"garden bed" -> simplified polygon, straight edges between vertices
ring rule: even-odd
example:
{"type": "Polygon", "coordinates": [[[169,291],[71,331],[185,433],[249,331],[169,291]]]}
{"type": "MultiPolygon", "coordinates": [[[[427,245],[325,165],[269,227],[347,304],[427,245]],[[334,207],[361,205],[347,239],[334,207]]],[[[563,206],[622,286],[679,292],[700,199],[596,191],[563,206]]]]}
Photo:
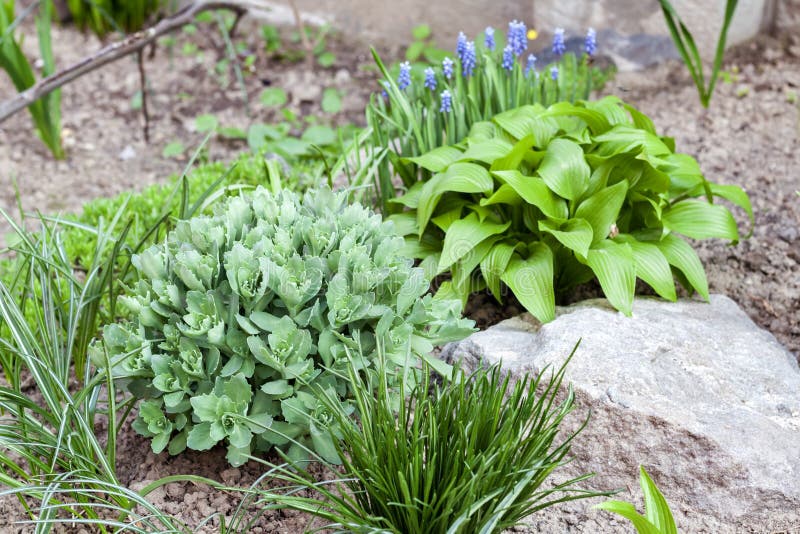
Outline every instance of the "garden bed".
{"type": "MultiPolygon", "coordinates": [[[[270,123],[279,113],[262,108],[258,96],[265,87],[285,87],[290,96],[289,107],[301,115],[319,114],[322,89],[333,86],[343,93],[342,111],[331,120],[363,123],[363,106],[377,83],[364,44],[336,38],[328,42],[338,61],[329,68],[266,59],[258,53],[256,73],[245,77],[252,113],[249,117],[235,81],[224,87],[212,72],[221,52],[199,33],[179,36],[171,59],[162,46],[146,64],[150,87],[151,143],[143,143],[140,112],[131,108],[131,97],[138,89],[138,76],[131,60],[122,60],[63,88],[63,112],[68,160],[56,162],[35,139],[27,116],[22,113],[0,126],[0,207],[12,211],[15,201],[11,178],[17,179],[24,209],[49,213],[78,211],[85,201],[162,182],[171,174],[180,173],[190,152],[205,136],[192,128],[197,115],[213,113],[223,125],[244,128],[253,121],[270,123]],[[178,140],[187,148],[183,156],[163,157],[163,147],[178,140]],[[188,42],[198,49],[184,56],[182,48],[188,42]]],[[[717,241],[695,243],[708,275],[711,292],[729,295],[761,326],[774,334],[794,355],[800,357],[800,196],[800,156],[798,96],[800,89],[800,41],[796,35],[787,42],[767,39],[734,50],[726,66],[731,81],[721,83],[708,112],[698,105],[695,89],[681,64],[664,65],[644,73],[620,75],[607,87],[650,116],[662,134],[675,137],[677,150],[696,157],[709,180],[743,186],[751,197],[756,219],[754,234],[734,248],[717,241]]],[[[120,480],[135,489],[164,476],[187,473],[208,477],[233,485],[248,486],[262,473],[261,467],[252,463],[240,468],[229,468],[220,449],[207,454],[190,451],[177,457],[151,454],[150,443],[127,427],[119,434],[120,480]]],[[[213,513],[228,514],[241,497],[190,484],[172,484],[151,494],[151,501],[192,525],[213,513]]],[[[72,63],[97,42],[70,29],[54,28],[58,66],[72,63]]],[[[276,511],[266,514],[253,532],[298,532],[308,525],[308,519],[293,512],[276,511]]],[[[569,506],[575,532],[625,532],[627,527],[615,521],[586,521],[585,503],[569,506]]],[[[24,517],[18,504],[6,498],[0,505],[0,530],[6,532],[27,531],[10,523],[24,517]]],[[[229,160],[245,148],[244,143],[212,140],[207,151],[209,160],[229,160]]],[[[472,308],[482,327],[513,313],[514,306],[496,311],[493,305],[477,301],[472,308]]],[[[676,503],[676,516],[683,530],[692,532],[721,525],[693,525],[690,514],[676,503]]],[[[262,46],[255,23],[247,23],[239,30],[253,49],[262,46]]],[[[537,520],[544,530],[563,524],[556,508],[537,520]]],[[[744,214],[737,213],[743,235],[749,231],[744,214]]],[[[0,79],[0,94],[10,94],[11,87],[0,79]]]]}

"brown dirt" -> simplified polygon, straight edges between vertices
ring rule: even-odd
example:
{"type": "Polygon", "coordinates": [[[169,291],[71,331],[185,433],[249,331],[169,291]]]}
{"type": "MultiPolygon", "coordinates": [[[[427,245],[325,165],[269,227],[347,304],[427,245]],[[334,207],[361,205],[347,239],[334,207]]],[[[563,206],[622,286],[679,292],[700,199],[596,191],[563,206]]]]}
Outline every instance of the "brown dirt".
{"type": "MultiPolygon", "coordinates": [[[[185,162],[160,156],[165,143],[178,140],[191,149],[204,137],[192,129],[194,116],[214,112],[225,126],[246,127],[251,121],[270,122],[275,114],[258,105],[258,94],[266,84],[285,87],[290,94],[290,107],[300,113],[319,113],[318,88],[333,86],[346,91],[344,113],[333,120],[362,121],[362,110],[375,75],[360,68],[368,61],[366,45],[349,40],[334,40],[337,65],[330,69],[271,61],[259,54],[255,72],[246,78],[253,115],[248,117],[236,84],[222,85],[211,72],[222,53],[200,34],[193,36],[179,35],[172,60],[161,47],[146,66],[149,74],[152,142],[143,143],[140,114],[129,106],[131,97],[139,88],[134,61],[126,59],[85,77],[63,90],[63,114],[68,160],[55,162],[34,136],[28,115],[20,114],[0,126],[0,207],[11,210],[15,204],[11,178],[18,180],[25,209],[52,212],[78,210],[87,199],[140,189],[181,170],[185,162]],[[201,48],[204,57],[182,55],[181,46],[190,41],[201,48]],[[136,156],[123,160],[119,155],[131,147],[136,156]]],[[[707,269],[711,290],[735,299],[758,324],[772,332],[795,356],[800,353],[800,198],[794,192],[800,189],[800,116],[791,94],[800,95],[800,39],[797,33],[783,42],[766,39],[754,49],[742,47],[731,56],[741,71],[734,83],[721,83],[709,111],[701,109],[694,89],[680,64],[665,65],[644,73],[619,77],[610,89],[649,114],[663,133],[674,136],[679,150],[695,155],[711,181],[741,185],[749,191],[756,213],[754,235],[734,248],[720,242],[698,243],[698,250],[707,269]]],[[[253,463],[239,469],[227,467],[222,451],[185,454],[175,458],[150,453],[149,443],[127,427],[120,436],[120,478],[135,488],[160,477],[180,473],[197,474],[240,486],[249,485],[263,470],[253,463]]],[[[240,497],[191,485],[173,484],[151,495],[152,500],[193,526],[213,512],[228,514],[238,503],[240,497]]],[[[627,532],[630,528],[608,516],[586,511],[584,504],[572,504],[536,517],[529,530],[547,532],[627,532]]],[[[68,65],[98,45],[95,40],[68,29],[54,29],[58,66],[68,65]]],[[[308,519],[289,513],[272,512],[264,516],[255,532],[299,532],[308,526],[308,519]]],[[[30,529],[12,523],[25,518],[16,502],[6,499],[0,502],[0,532],[24,532],[30,529]]],[[[470,304],[482,325],[491,324],[513,312],[513,303],[504,311],[483,298],[470,304]]],[[[729,532],[731,525],[692,523],[692,511],[678,508],[679,523],[692,532],[729,532]]],[[[214,141],[210,147],[210,159],[228,159],[242,150],[244,146],[214,141]]],[[[249,47],[260,50],[258,27],[252,24],[241,27],[249,47]]],[[[615,487],[636,484],[634,468],[629,481],[604,481],[615,487]]],[[[12,92],[6,79],[0,79],[0,95],[12,92]]],[[[26,49],[35,50],[34,38],[27,40],[26,49]]],[[[744,230],[746,217],[737,214],[744,230]]],[[[602,471],[602,459],[596,459],[597,469],[602,471]]]]}

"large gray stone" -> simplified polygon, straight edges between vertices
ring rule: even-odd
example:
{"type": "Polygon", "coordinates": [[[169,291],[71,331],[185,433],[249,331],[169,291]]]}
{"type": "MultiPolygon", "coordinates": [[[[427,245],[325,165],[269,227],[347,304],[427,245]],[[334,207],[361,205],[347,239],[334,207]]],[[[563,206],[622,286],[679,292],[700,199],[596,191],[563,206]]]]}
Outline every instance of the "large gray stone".
{"type": "MultiPolygon", "coordinates": [[[[769,333],[757,327],[736,304],[725,296],[712,295],[710,304],[688,300],[672,303],[651,299],[637,299],[631,319],[615,311],[603,300],[594,300],[559,309],[557,319],[543,326],[527,314],[498,324],[442,351],[447,361],[461,360],[467,368],[501,361],[504,368],[516,375],[527,372],[538,373],[547,366],[560,367],[579,339],[581,343],[567,369],[566,377],[574,386],[580,407],[572,426],[591,409],[593,419],[574,445],[576,460],[566,471],[570,476],[585,471],[598,471],[595,487],[637,487],[637,465],[646,465],[672,504],[682,532],[800,532],[800,371],[794,357],[769,333]]],[[[537,528],[581,532],[625,530],[600,513],[589,511],[585,504],[572,504],[565,513],[536,516],[537,528]]],[[[623,493],[622,498],[639,499],[623,493]]]]}

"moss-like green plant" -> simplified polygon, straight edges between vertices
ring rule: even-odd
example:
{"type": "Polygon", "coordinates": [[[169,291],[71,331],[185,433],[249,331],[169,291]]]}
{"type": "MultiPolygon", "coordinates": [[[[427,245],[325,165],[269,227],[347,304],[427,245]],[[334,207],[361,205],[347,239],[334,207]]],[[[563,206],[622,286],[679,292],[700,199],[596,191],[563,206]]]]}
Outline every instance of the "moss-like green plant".
{"type": "MultiPolygon", "coordinates": [[[[222,442],[228,443],[228,461],[238,466],[252,454],[283,446],[294,459],[303,456],[309,447],[329,461],[339,460],[332,440],[330,411],[319,398],[320,391],[340,402],[342,410],[351,411],[352,386],[346,378],[346,349],[362,351],[358,369],[372,375],[376,338],[384,339],[391,383],[414,379],[412,367],[422,357],[446,373],[440,361],[427,356],[435,344],[463,337],[471,331],[471,323],[460,318],[458,302],[432,299],[425,276],[399,253],[403,241],[388,223],[359,205],[346,205],[347,196],[324,190],[309,192],[302,199],[288,190],[275,195],[260,187],[255,192],[220,203],[214,216],[202,216],[179,222],[163,244],[153,246],[132,259],[141,279],[124,300],[136,317],[133,323],[107,325],[102,338],[112,360],[128,355],[115,370],[116,377],[129,380],[128,389],[143,400],[134,428],[152,439],[154,452],[167,448],[175,455],[187,447],[202,451],[222,442]]],[[[95,345],[95,358],[102,355],[101,345],[95,345]]]]}
{"type": "Polygon", "coordinates": [[[737,186],[713,184],[704,178],[694,158],[674,152],[674,140],[658,136],[650,119],[613,96],[597,101],[525,106],[496,115],[491,122],[474,123],[469,136],[459,144],[441,147],[409,160],[428,171],[430,178],[416,182],[396,203],[407,210],[389,217],[407,238],[407,253],[421,259],[429,274],[448,273],[452,276],[439,290],[445,295],[457,295],[464,301],[471,293],[487,287],[499,301],[506,285],[529,311],[543,322],[554,318],[556,296],[596,277],[611,305],[630,315],[637,276],[664,298],[676,300],[674,279],[708,299],[707,281],[701,262],[692,248],[678,234],[697,239],[716,237],[738,242],[739,236],[736,222],[727,207],[713,202],[714,197],[726,199],[746,210],[752,223],[752,209],[747,195],[737,186]]]}

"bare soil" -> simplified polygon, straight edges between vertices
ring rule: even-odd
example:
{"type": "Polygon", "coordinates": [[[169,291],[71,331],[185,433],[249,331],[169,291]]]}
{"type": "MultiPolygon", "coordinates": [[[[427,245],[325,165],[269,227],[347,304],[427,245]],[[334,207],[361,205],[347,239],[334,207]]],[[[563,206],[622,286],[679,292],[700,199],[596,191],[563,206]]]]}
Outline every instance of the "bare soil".
{"type": "MultiPolygon", "coordinates": [[[[155,184],[182,170],[186,160],[161,157],[164,145],[178,140],[191,149],[204,137],[193,129],[194,117],[213,112],[223,125],[245,128],[252,122],[272,122],[277,114],[258,104],[258,95],[266,85],[284,87],[290,95],[289,107],[300,114],[320,113],[321,90],[333,86],[344,91],[344,111],[330,120],[363,122],[362,107],[376,85],[374,72],[363,68],[369,64],[367,44],[340,37],[330,42],[338,60],[332,68],[270,60],[262,52],[245,80],[250,103],[250,114],[230,71],[228,83],[220,82],[213,67],[226,54],[218,41],[201,31],[194,35],[179,34],[171,57],[162,46],[146,62],[150,95],[151,143],[144,143],[140,112],[131,108],[131,99],[140,86],[134,60],[122,60],[63,88],[63,118],[68,159],[55,162],[35,136],[29,117],[23,113],[0,125],[0,207],[13,212],[16,204],[12,179],[18,184],[24,209],[50,213],[79,210],[85,201],[155,184]],[[182,54],[185,43],[195,44],[202,54],[182,54]]],[[[800,189],[800,31],[774,39],[768,37],[733,51],[725,68],[728,73],[736,66],[731,83],[721,82],[709,110],[703,110],[682,64],[667,64],[646,72],[618,77],[609,88],[651,116],[660,131],[676,138],[677,149],[695,156],[711,181],[741,185],[749,192],[757,216],[752,236],[733,247],[720,241],[695,244],[707,270],[711,291],[725,294],[737,301],[756,323],[773,333],[791,352],[800,357],[800,199],[795,192],[800,189]]],[[[248,486],[264,471],[260,464],[230,469],[220,449],[207,453],[188,453],[175,458],[150,453],[149,443],[127,427],[120,436],[120,480],[136,489],[162,476],[183,473],[199,474],[231,485],[248,486]]],[[[152,501],[193,526],[212,513],[229,514],[241,497],[190,484],[171,484],[151,495],[152,501]]],[[[588,510],[584,502],[562,506],[533,517],[529,532],[628,532],[629,527],[605,514],[588,510]]],[[[53,28],[58,66],[68,65],[98,46],[96,40],[68,28],[53,28]]],[[[251,532],[299,533],[310,524],[308,518],[285,512],[269,512],[251,532]]],[[[736,532],[736,525],[698,516],[676,504],[677,519],[685,532],[736,532]]],[[[513,302],[503,308],[477,298],[469,311],[484,327],[520,310],[513,302]]],[[[13,523],[26,518],[15,500],[0,500],[0,532],[28,532],[31,528],[13,523]]],[[[245,146],[214,140],[209,147],[209,159],[230,159],[245,146]]],[[[262,51],[258,25],[245,22],[239,33],[251,50],[262,51]]],[[[636,487],[636,470],[632,465],[630,481],[602,481],[603,485],[636,487]]],[[[578,458],[580,464],[602,471],[604,459],[578,458]]],[[[6,78],[0,79],[0,98],[14,92],[6,78]]],[[[744,235],[750,230],[744,213],[736,212],[744,235]]],[[[35,56],[35,39],[27,39],[26,48],[35,56]]],[[[202,531],[213,532],[214,521],[202,531]]]]}

